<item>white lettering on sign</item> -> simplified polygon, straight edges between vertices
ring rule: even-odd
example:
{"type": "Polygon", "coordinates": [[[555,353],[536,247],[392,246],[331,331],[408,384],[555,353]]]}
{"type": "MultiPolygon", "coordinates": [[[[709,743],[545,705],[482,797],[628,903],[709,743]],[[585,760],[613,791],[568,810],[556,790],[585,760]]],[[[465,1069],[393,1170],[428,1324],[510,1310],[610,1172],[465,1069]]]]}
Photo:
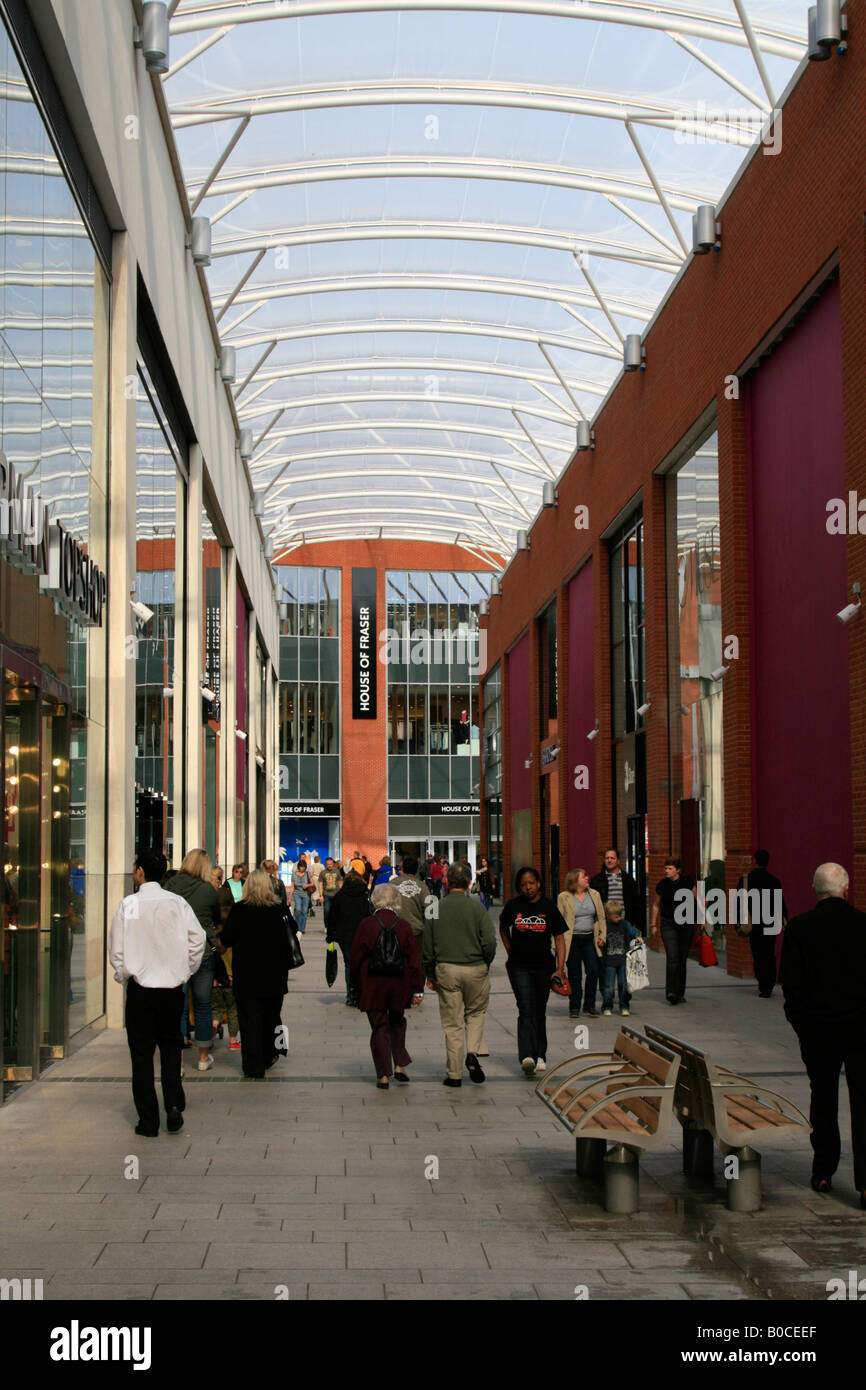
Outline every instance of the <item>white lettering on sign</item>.
{"type": "Polygon", "coordinates": [[[371,632],[370,607],[366,605],[359,608],[359,643],[358,647],[359,657],[359,706],[361,710],[369,712],[371,697],[371,643],[370,638],[371,632]]]}

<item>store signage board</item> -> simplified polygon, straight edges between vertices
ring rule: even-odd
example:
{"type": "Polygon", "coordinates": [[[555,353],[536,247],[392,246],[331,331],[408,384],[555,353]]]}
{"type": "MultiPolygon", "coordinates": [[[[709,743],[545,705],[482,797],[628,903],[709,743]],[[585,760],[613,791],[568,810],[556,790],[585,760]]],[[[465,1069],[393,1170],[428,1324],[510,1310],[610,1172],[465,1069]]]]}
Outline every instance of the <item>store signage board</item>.
{"type": "Polygon", "coordinates": [[[388,815],[401,815],[405,816],[416,815],[480,815],[480,806],[478,801],[419,802],[404,802],[388,801],[388,815]]]}
{"type": "Polygon", "coordinates": [[[279,802],[279,813],[280,817],[320,816],[330,818],[340,817],[340,802],[279,802]]]}
{"type": "Polygon", "coordinates": [[[375,720],[377,716],[376,603],[376,570],[372,568],[352,568],[352,720],[368,719],[375,720]]]}
{"type": "Polygon", "coordinates": [[[54,600],[62,613],[83,626],[102,626],[103,612],[108,594],[107,576],[89,556],[83,545],[58,521],[51,521],[48,505],[25,485],[24,480],[0,449],[0,553],[6,562],[23,572],[38,575],[39,591],[54,600]]]}

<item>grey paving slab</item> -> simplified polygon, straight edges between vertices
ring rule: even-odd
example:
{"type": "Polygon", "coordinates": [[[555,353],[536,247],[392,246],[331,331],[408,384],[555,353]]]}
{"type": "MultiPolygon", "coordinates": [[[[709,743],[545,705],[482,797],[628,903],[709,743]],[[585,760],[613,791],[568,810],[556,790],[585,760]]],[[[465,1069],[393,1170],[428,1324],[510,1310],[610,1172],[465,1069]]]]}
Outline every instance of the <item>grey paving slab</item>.
{"type": "MultiPolygon", "coordinates": [[[[497,961],[486,1035],[493,1050],[485,1086],[442,1089],[443,1044],[435,1002],[409,1015],[412,1084],[381,1094],[374,1088],[366,1022],[322,989],[322,925],[312,923],[306,941],[307,982],[293,981],[282,1013],[290,1029],[291,1055],[261,1086],[239,1082],[237,1056],[217,1046],[213,1071],[186,1077],[186,1124],[181,1134],[146,1141],[134,1135],[127,1046],[123,1033],[105,1031],[0,1108],[0,1253],[11,1249],[18,1274],[46,1278],[53,1297],[200,1300],[273,1300],[275,1285],[289,1284],[292,1299],[569,1300],[584,1282],[592,1299],[826,1299],[826,1280],[857,1266],[866,1227],[853,1192],[845,1092],[840,1105],[845,1151],[833,1196],[819,1199],[808,1186],[811,1153],[804,1135],[764,1149],[764,1210],[740,1217],[727,1212],[719,1156],[714,1183],[697,1183],[682,1176],[680,1138],[641,1161],[641,1212],[626,1218],[603,1211],[599,1186],[575,1178],[573,1140],[539,1102],[517,1066],[514,1001],[497,961]],[[139,1177],[131,1182],[122,1175],[129,1154],[139,1157],[139,1177]],[[430,1154],[439,1158],[439,1179],[422,1176],[430,1154]]],[[[754,985],[689,965],[688,1005],[676,1022],[682,1033],[804,1107],[809,1094],[796,1044],[777,998],[759,1002],[754,985]]],[[[631,1022],[671,1026],[661,987],[663,960],[650,957],[652,982],[631,1022]]],[[[570,1055],[574,1028],[558,999],[549,1008],[550,1061],[570,1055]]],[[[610,1047],[619,1025],[616,1018],[591,1020],[591,1047],[610,1047]]]]}
{"type": "Polygon", "coordinates": [[[85,1282],[51,1281],[44,1289],[44,1301],[76,1302],[80,1300],[137,1301],[148,1301],[154,1297],[156,1286],[148,1282],[132,1283],[92,1284],[85,1282]]]}

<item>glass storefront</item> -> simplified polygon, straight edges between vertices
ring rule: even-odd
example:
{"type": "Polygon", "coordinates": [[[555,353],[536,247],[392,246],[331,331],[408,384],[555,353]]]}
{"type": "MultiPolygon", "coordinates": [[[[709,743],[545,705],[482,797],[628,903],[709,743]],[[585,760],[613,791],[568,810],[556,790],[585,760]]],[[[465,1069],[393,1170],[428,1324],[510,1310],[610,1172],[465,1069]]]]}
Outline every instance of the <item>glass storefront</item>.
{"type": "Polygon", "coordinates": [[[277,580],[280,605],[280,647],[278,733],[280,803],[340,801],[340,570],[309,567],[277,566],[277,580]]]}
{"type": "Polygon", "coordinates": [[[717,437],[714,432],[668,480],[668,506],[675,518],[675,558],[671,574],[676,619],[671,623],[672,667],[671,725],[673,822],[678,834],[678,850],[685,870],[711,887],[724,888],[723,683],[711,675],[723,664],[722,639],[717,437]]]}
{"type": "Polygon", "coordinates": [[[486,804],[487,848],[488,858],[499,882],[502,874],[502,726],[501,667],[497,664],[485,680],[482,689],[483,716],[482,769],[484,793],[486,804]]]}
{"type": "Polygon", "coordinates": [[[132,610],[135,626],[136,696],[135,735],[136,761],[136,807],[135,846],[164,852],[171,866],[177,857],[182,826],[175,824],[175,806],[182,807],[182,758],[174,754],[183,748],[183,644],[185,480],[185,457],[168,424],[148,368],[140,362],[136,410],[136,573],[133,599],[139,607],[132,610]]]}
{"type": "Polygon", "coordinates": [[[0,752],[4,773],[4,851],[3,912],[0,921],[0,1068],[4,1089],[38,1076],[42,1067],[65,1050],[67,1037],[104,1013],[104,761],[106,709],[104,600],[106,537],[108,280],[6,29],[0,24],[0,390],[0,654],[2,697],[0,752]],[[64,582],[59,555],[94,579],[93,604],[64,582]]]}

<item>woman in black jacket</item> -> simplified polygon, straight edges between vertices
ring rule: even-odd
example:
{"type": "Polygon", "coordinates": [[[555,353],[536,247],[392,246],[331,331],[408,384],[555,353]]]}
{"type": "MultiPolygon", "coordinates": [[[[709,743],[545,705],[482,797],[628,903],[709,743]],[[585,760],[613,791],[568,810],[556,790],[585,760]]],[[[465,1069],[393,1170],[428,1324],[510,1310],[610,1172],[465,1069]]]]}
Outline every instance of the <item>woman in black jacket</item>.
{"type": "Polygon", "coordinates": [[[326,924],[326,939],[328,943],[335,942],[339,945],[344,961],[346,985],[346,1006],[358,1007],[350,985],[349,966],[352,944],[360,922],[370,915],[372,911],[366,883],[358,873],[351,871],[346,877],[341,888],[333,897],[326,924]]]}
{"type": "Polygon", "coordinates": [[[233,987],[238,1008],[242,1050],[242,1067],[245,1078],[263,1078],[265,1072],[287,1048],[280,1045],[279,1032],[283,998],[287,991],[287,979],[290,963],[290,949],[287,927],[290,914],[277,900],[268,874],[261,870],[254,870],[245,881],[242,900],[233,907],[222,930],[222,941],[233,949],[232,965],[233,987]]]}

